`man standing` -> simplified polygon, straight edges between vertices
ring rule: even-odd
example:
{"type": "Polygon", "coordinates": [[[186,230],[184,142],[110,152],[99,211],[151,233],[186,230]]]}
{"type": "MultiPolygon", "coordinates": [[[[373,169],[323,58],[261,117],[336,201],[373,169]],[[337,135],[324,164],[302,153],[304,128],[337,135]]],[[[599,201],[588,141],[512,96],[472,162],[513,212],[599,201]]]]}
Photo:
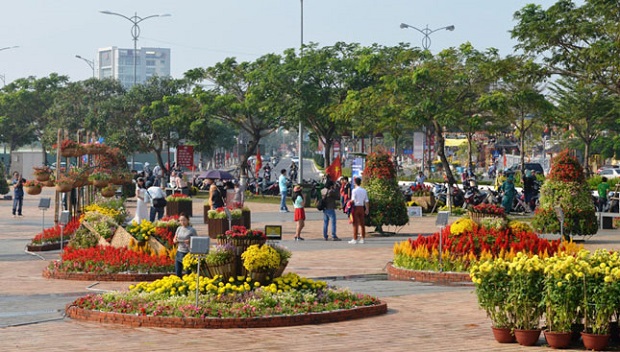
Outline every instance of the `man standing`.
{"type": "Polygon", "coordinates": [[[325,188],[321,190],[322,198],[324,199],[323,220],[323,236],[326,242],[328,239],[328,230],[330,219],[331,221],[331,232],[333,241],[340,241],[336,234],[336,202],[340,199],[339,194],[337,186],[333,181],[329,180],[326,183],[325,188]]]}
{"type": "Polygon", "coordinates": [[[351,244],[364,243],[365,235],[365,216],[369,214],[369,201],[367,191],[361,187],[361,180],[358,176],[354,180],[355,187],[352,192],[353,210],[353,239],[347,243],[351,244]],[[361,237],[358,241],[358,227],[361,227],[361,237]]]}
{"type": "Polygon", "coordinates": [[[151,204],[149,219],[152,222],[154,222],[157,216],[157,220],[159,220],[163,217],[166,204],[165,184],[161,182],[160,186],[152,186],[147,189],[145,202],[150,202],[151,204]]]}
{"type": "Polygon", "coordinates": [[[286,203],[288,180],[286,177],[286,169],[282,169],[281,174],[278,181],[279,183],[279,188],[281,196],[280,211],[281,212],[289,212],[286,203]]]}

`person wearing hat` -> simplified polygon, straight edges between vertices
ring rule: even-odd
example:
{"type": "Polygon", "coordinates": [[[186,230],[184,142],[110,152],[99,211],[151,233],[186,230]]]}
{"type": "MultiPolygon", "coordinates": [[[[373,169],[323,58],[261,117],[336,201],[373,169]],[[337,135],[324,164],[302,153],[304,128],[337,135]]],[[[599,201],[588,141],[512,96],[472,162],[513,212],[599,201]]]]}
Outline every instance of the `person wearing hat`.
{"type": "Polygon", "coordinates": [[[297,223],[295,237],[295,241],[305,240],[301,236],[301,231],[305,224],[305,214],[304,205],[305,201],[302,192],[302,188],[300,185],[296,185],[293,190],[293,194],[292,199],[293,197],[294,213],[294,219],[297,223]]]}
{"type": "Polygon", "coordinates": [[[516,189],[514,183],[514,174],[509,174],[506,179],[503,183],[501,187],[502,191],[503,191],[502,206],[505,210],[506,213],[509,213],[512,209],[514,198],[516,194],[516,189]]]}

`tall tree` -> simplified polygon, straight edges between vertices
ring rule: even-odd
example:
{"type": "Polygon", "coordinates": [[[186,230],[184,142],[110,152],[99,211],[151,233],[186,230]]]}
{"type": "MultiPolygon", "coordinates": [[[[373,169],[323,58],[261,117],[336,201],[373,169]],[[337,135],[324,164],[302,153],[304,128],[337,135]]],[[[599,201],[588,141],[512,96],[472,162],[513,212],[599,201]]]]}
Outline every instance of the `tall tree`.
{"type": "Polygon", "coordinates": [[[605,130],[618,128],[615,122],[618,117],[618,112],[614,105],[618,101],[606,90],[594,85],[585,83],[572,78],[562,78],[551,86],[552,98],[557,106],[554,122],[558,125],[565,128],[569,134],[576,136],[584,145],[583,166],[587,176],[591,176],[592,172],[589,161],[593,142],[600,137],[605,130]]]}

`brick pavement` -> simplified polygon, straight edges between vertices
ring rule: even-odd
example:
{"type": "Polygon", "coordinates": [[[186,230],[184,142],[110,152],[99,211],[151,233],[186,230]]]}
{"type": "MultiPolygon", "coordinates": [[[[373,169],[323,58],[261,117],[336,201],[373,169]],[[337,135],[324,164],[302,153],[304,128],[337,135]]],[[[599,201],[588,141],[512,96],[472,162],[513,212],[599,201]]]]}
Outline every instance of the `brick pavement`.
{"type": "MultiPolygon", "coordinates": [[[[471,287],[435,287],[408,282],[409,286],[402,295],[389,292],[379,296],[389,304],[389,313],[383,316],[346,322],[309,326],[257,329],[210,330],[147,328],[133,328],[76,321],[65,319],[0,328],[0,351],[161,351],[165,350],[186,351],[200,350],[221,351],[234,349],[240,351],[317,351],[373,350],[394,351],[531,351],[544,349],[542,337],[538,347],[523,348],[515,344],[501,345],[494,341],[490,329],[490,322],[477,307],[475,296],[471,287]]],[[[291,248],[294,254],[288,269],[310,277],[322,277],[382,273],[385,265],[392,257],[391,242],[383,238],[370,238],[365,245],[349,245],[345,242],[326,242],[322,240],[322,224],[314,210],[308,210],[310,219],[303,235],[307,240],[303,242],[291,242],[294,225],[291,214],[278,214],[275,205],[250,204],[253,214],[253,225],[260,227],[279,218],[284,230],[284,244],[291,248]]],[[[58,252],[41,254],[44,260],[23,253],[23,247],[41,227],[41,212],[35,207],[38,203],[37,197],[26,197],[25,219],[10,218],[10,202],[0,200],[0,306],[10,307],[10,298],[42,294],[69,301],[74,296],[88,291],[89,282],[77,281],[46,280],[41,277],[41,271],[51,259],[58,259],[58,252]]],[[[585,243],[588,248],[618,248],[617,230],[603,230],[585,243]]],[[[423,233],[435,231],[434,218],[424,217],[405,227],[401,233],[423,233]]],[[[195,202],[193,221],[200,234],[207,234],[202,221],[202,202],[195,202]]],[[[102,282],[92,287],[96,289],[124,289],[128,283],[108,283],[102,282]]],[[[345,239],[350,232],[346,219],[339,219],[339,236],[345,239]]],[[[370,284],[376,287],[388,285],[376,280],[370,284]]],[[[51,212],[47,212],[47,227],[51,225],[51,212]]],[[[347,280],[336,282],[346,287],[347,280]]],[[[35,308],[23,307],[23,312],[35,308]]],[[[0,323],[4,313],[0,310],[0,323]]]]}

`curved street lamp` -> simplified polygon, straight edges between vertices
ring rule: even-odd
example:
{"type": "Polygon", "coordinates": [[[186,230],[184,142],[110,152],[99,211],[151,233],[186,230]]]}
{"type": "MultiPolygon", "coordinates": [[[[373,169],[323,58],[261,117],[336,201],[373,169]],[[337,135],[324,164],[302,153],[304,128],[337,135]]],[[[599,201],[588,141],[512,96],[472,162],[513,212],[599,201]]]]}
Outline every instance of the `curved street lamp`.
{"type": "Polygon", "coordinates": [[[10,49],[19,48],[19,46],[9,46],[11,47],[6,47],[0,48],[0,51],[8,50],[10,49]]]}
{"type": "Polygon", "coordinates": [[[92,70],[92,75],[94,79],[95,77],[95,68],[94,61],[92,60],[90,60],[80,56],[81,55],[75,55],[75,57],[82,60],[88,64],[92,70]]]}
{"type": "Polygon", "coordinates": [[[428,50],[429,49],[431,44],[431,40],[430,36],[431,34],[440,30],[444,30],[453,31],[456,27],[453,25],[448,26],[435,29],[430,29],[427,24],[426,28],[420,29],[418,28],[401,22],[400,27],[401,29],[410,28],[415,30],[419,32],[423,35],[422,43],[422,47],[426,50],[428,50]]]}
{"type": "Polygon", "coordinates": [[[133,61],[134,71],[134,85],[138,84],[137,83],[137,42],[140,35],[140,30],[139,23],[151,18],[160,17],[170,17],[172,14],[162,14],[150,15],[145,17],[141,17],[137,15],[137,13],[130,17],[114,12],[109,11],[99,11],[100,13],[108,15],[112,15],[121,17],[130,21],[133,25],[131,29],[131,33],[134,43],[133,61]]]}

